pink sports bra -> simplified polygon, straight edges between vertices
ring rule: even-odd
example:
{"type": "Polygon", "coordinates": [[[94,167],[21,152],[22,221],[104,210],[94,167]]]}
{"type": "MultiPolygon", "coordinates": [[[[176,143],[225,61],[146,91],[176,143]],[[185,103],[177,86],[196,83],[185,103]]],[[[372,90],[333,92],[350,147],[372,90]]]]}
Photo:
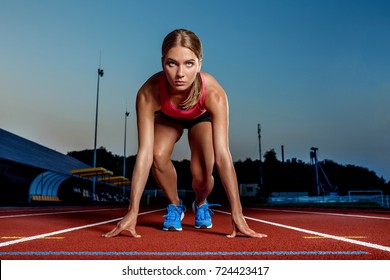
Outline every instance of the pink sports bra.
{"type": "Polygon", "coordinates": [[[206,112],[205,105],[205,97],[206,91],[204,79],[203,75],[200,73],[202,84],[202,94],[200,99],[198,103],[192,108],[188,110],[183,110],[178,108],[174,106],[170,100],[166,84],[166,77],[163,72],[160,77],[159,87],[160,89],[161,111],[168,116],[180,119],[194,119],[199,116],[206,112]]]}

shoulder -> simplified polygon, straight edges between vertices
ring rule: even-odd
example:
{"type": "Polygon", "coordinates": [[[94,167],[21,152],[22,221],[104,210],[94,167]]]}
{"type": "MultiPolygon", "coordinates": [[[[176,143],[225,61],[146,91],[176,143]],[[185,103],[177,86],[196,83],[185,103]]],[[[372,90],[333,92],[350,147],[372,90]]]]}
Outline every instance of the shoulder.
{"type": "Polygon", "coordinates": [[[159,72],[153,75],[148,79],[146,81],[141,87],[138,92],[137,96],[140,97],[149,98],[153,96],[159,95],[159,90],[158,85],[159,87],[160,78],[162,74],[162,72],[159,72]]]}
{"type": "Polygon", "coordinates": [[[163,72],[159,72],[153,75],[149,78],[146,81],[141,87],[139,90],[139,93],[145,94],[153,91],[158,87],[160,80],[160,78],[163,72]]]}
{"type": "Polygon", "coordinates": [[[218,83],[218,81],[209,73],[205,72],[201,72],[202,77],[205,82],[207,87],[212,86],[216,83],[218,83]]]}
{"type": "Polygon", "coordinates": [[[210,74],[208,73],[202,72],[202,76],[203,76],[206,88],[206,108],[215,105],[222,103],[224,103],[227,101],[227,97],[225,91],[218,81],[210,74]]]}
{"type": "Polygon", "coordinates": [[[206,94],[225,94],[225,92],[223,88],[220,84],[211,74],[204,72],[202,72],[202,75],[205,83],[206,89],[206,94]]]}
{"type": "Polygon", "coordinates": [[[162,73],[163,72],[158,72],[150,77],[141,87],[138,91],[137,96],[137,103],[141,103],[144,105],[148,104],[153,105],[159,105],[159,87],[158,87],[162,73]]]}

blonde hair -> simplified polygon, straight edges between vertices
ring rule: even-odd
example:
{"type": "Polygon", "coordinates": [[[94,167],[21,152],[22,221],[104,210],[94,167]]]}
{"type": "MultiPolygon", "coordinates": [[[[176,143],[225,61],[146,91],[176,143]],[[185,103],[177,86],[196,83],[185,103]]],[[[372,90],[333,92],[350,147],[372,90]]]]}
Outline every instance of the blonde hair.
{"type": "MultiPolygon", "coordinates": [[[[164,60],[167,53],[172,47],[179,46],[187,48],[191,50],[196,56],[200,60],[202,60],[203,54],[202,45],[200,40],[194,32],[184,29],[176,29],[168,34],[164,39],[162,46],[162,60],[164,60]]],[[[196,78],[193,84],[189,95],[186,100],[180,103],[180,108],[184,110],[190,109],[196,105],[199,101],[201,97],[202,93],[202,81],[199,73],[198,72],[196,78]]]]}

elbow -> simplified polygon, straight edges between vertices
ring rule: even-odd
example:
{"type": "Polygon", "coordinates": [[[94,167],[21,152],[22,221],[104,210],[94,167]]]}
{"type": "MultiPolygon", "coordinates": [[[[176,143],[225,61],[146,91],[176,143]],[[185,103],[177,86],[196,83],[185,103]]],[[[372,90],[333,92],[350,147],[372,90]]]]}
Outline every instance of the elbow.
{"type": "Polygon", "coordinates": [[[224,162],[223,158],[219,157],[216,156],[215,159],[215,164],[218,170],[219,169],[220,169],[221,166],[223,166],[223,162],[224,162]]]}
{"type": "Polygon", "coordinates": [[[232,164],[232,160],[230,155],[225,153],[223,154],[219,154],[221,155],[216,154],[215,157],[215,164],[218,170],[226,170],[226,168],[232,164]]]}
{"type": "Polygon", "coordinates": [[[153,154],[150,152],[143,150],[139,150],[137,154],[136,161],[138,163],[142,165],[144,167],[142,168],[147,168],[147,169],[151,167],[153,160],[153,154]]]}

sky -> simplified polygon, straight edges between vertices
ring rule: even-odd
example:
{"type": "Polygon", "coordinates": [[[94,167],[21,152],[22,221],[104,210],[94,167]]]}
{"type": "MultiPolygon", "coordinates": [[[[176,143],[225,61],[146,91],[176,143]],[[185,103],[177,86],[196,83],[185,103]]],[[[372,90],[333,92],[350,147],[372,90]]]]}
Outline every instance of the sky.
{"type": "MultiPolygon", "coordinates": [[[[118,155],[124,155],[124,134],[126,109],[130,112],[127,122],[126,156],[137,154],[137,142],[135,97],[139,88],[149,76],[161,70],[161,43],[166,34],[177,28],[191,29],[200,37],[204,50],[202,70],[211,74],[220,82],[229,97],[230,121],[230,148],[234,160],[259,159],[258,123],[261,125],[261,148],[262,154],[274,148],[278,159],[282,160],[281,149],[283,144],[285,160],[294,158],[309,163],[311,146],[318,148],[318,160],[328,159],[344,165],[350,164],[367,168],[386,180],[390,180],[390,1],[368,0],[244,0],[234,1],[200,0],[195,1],[159,0],[128,1],[110,0],[0,0],[0,127],[18,135],[63,153],[94,148],[94,139],[98,73],[99,64],[105,75],[100,78],[97,144],[118,155]]],[[[189,159],[187,140],[184,135],[173,154],[173,160],[189,159]]]]}

